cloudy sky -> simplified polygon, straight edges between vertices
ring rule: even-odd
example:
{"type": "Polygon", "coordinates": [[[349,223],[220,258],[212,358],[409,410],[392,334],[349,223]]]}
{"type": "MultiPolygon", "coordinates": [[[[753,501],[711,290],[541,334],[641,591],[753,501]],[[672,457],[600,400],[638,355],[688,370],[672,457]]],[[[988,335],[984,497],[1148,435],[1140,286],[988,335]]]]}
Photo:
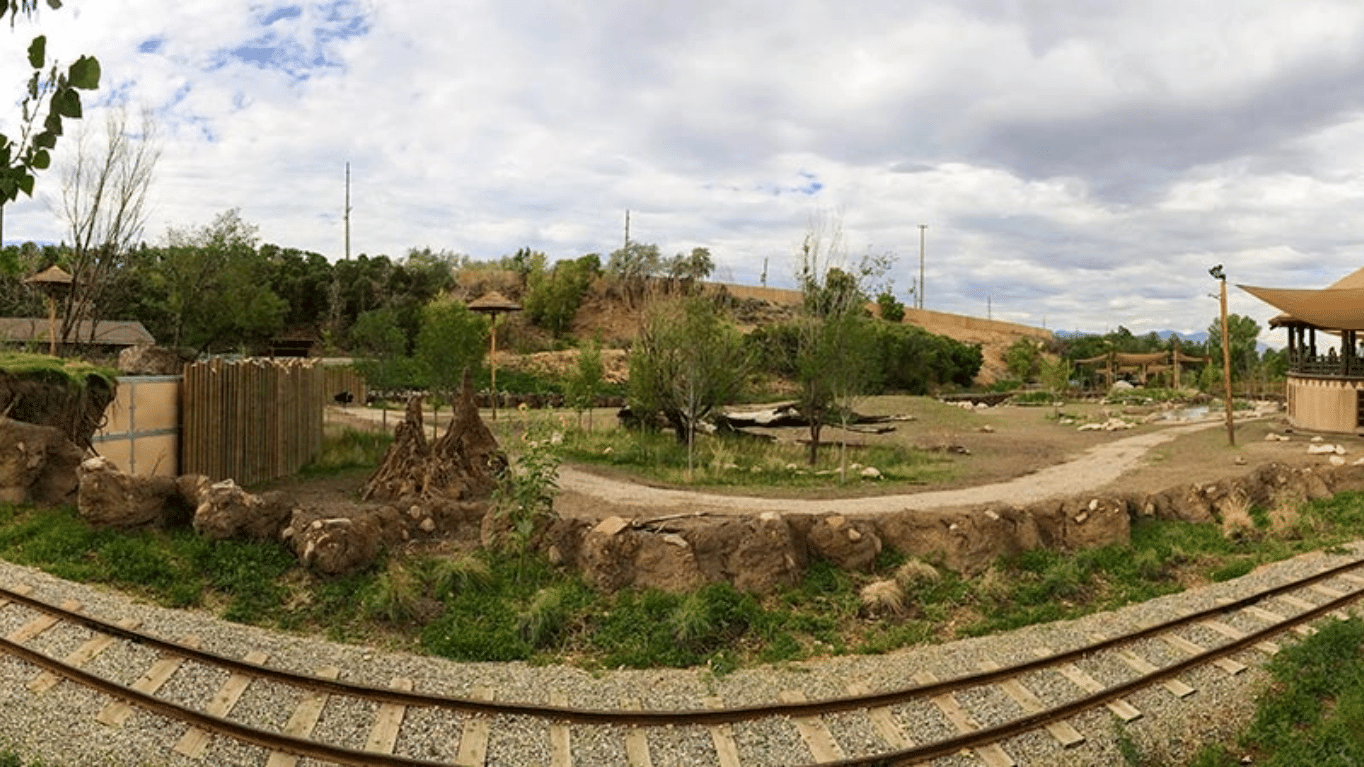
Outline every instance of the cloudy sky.
{"type": "MultiPolygon", "coordinates": [[[[0,63],[0,85],[16,102],[0,113],[0,132],[15,132],[27,41],[40,30],[63,63],[93,53],[104,67],[101,89],[85,100],[92,126],[115,101],[155,111],[163,143],[146,240],[157,243],[168,228],[202,226],[230,207],[258,226],[262,241],[344,257],[345,165],[351,164],[351,253],[402,255],[417,246],[493,259],[527,245],[560,259],[618,248],[629,209],[633,239],[658,244],[665,254],[710,247],[720,280],[792,284],[798,245],[815,217],[841,220],[849,255],[894,254],[893,288],[904,302],[918,277],[921,224],[925,224],[925,308],[1067,330],[1202,330],[1217,314],[1212,266],[1221,262],[1233,284],[1320,287],[1364,265],[1364,4],[1354,0],[841,0],[449,0],[266,2],[231,0],[69,0],[15,25],[0,63]]],[[[63,239],[56,168],[40,177],[35,198],[6,208],[5,241],[63,239]]],[[[1233,287],[1230,309],[1265,323],[1275,310],[1233,287]]]]}

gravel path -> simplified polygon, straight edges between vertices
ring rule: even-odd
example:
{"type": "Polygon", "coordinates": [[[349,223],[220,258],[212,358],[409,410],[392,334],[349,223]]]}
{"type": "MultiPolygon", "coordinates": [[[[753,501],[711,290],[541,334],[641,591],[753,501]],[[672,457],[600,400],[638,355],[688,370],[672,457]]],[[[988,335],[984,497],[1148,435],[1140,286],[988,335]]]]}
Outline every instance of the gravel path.
{"type": "MultiPolygon", "coordinates": [[[[1110,635],[1223,599],[1233,599],[1342,562],[1346,557],[1314,554],[1263,568],[1242,578],[1083,619],[1031,627],[1006,634],[911,649],[880,656],[839,657],[744,670],[720,677],[703,670],[590,672],[570,667],[490,663],[457,663],[271,632],[221,621],[201,612],[169,610],[142,604],[103,589],[61,581],[34,570],[0,562],[0,583],[32,585],[36,597],[49,601],[79,600],[87,613],[105,618],[137,617],[148,632],[175,639],[195,634],[207,650],[239,658],[256,649],[270,654],[270,665],[313,673],[326,666],[338,667],[341,678],[385,686],[398,676],[413,678],[417,689],[467,696],[477,685],[493,688],[498,699],[546,703],[556,694],[579,706],[611,708],[633,699],[647,708],[694,707],[712,695],[731,705],[768,701],[791,689],[811,698],[847,694],[850,684],[876,691],[901,687],[921,671],[942,679],[971,672],[987,661],[1004,664],[1031,657],[1037,648],[1065,649],[1087,644],[1096,632],[1110,635]]],[[[191,760],[171,750],[185,727],[139,710],[118,728],[97,723],[95,717],[108,700],[65,682],[40,695],[26,688],[38,671],[19,661],[0,658],[0,742],[48,765],[262,765],[266,757],[258,748],[214,742],[202,760],[191,760]]],[[[1214,668],[1201,669],[1184,678],[1198,693],[1181,701],[1160,688],[1132,697],[1143,718],[1123,725],[1104,708],[1090,712],[1073,723],[1088,740],[1064,752],[1044,733],[1032,733],[1004,744],[1005,751],[1021,765],[1122,765],[1122,742],[1158,763],[1180,763],[1201,743],[1227,739],[1242,726],[1265,683],[1261,654],[1248,652],[1237,657],[1252,669],[1234,677],[1214,668]]],[[[790,722],[776,721],[757,725],[735,725],[732,730],[744,766],[810,764],[810,753],[790,722]]],[[[549,764],[549,727],[539,722],[495,722],[488,764],[532,765],[549,764]]],[[[399,740],[399,753],[452,761],[458,749],[459,728],[423,712],[412,712],[399,740]]],[[[708,731],[677,728],[649,736],[653,764],[695,767],[718,764],[708,731]]],[[[606,767],[627,764],[622,731],[573,728],[574,764],[606,767]]],[[[853,712],[825,720],[846,756],[870,753],[881,747],[879,735],[865,716],[853,712]]],[[[328,703],[318,729],[350,743],[364,743],[373,712],[359,705],[328,703]]],[[[232,715],[243,722],[279,726],[290,716],[266,684],[253,684],[232,715]]],[[[945,719],[930,703],[913,703],[892,710],[905,735],[918,740],[951,734],[945,719]]],[[[90,670],[128,682],[144,672],[153,658],[150,650],[126,648],[100,655],[90,670]]],[[[178,700],[206,702],[222,682],[220,673],[186,667],[174,676],[166,689],[178,700]]],[[[1017,705],[991,689],[964,700],[984,726],[1017,714],[1017,705]]],[[[1077,689],[1054,673],[1040,672],[1025,682],[1045,702],[1075,697],[1077,689]]],[[[64,654],[87,638],[83,629],[62,626],[30,643],[52,654],[64,654]]],[[[1078,666],[1105,684],[1130,678],[1130,671],[1082,660],[1078,666]]],[[[34,615],[11,604],[0,609],[0,631],[7,635],[34,615]]],[[[1157,664],[1174,659],[1166,644],[1152,640],[1140,651],[1157,664]]],[[[934,763],[941,766],[981,764],[975,756],[960,755],[934,763]]],[[[1193,633],[1187,637],[1210,645],[1219,641],[1215,635],[1193,633]]],[[[1364,545],[1357,545],[1350,556],[1364,555],[1364,545]]]]}

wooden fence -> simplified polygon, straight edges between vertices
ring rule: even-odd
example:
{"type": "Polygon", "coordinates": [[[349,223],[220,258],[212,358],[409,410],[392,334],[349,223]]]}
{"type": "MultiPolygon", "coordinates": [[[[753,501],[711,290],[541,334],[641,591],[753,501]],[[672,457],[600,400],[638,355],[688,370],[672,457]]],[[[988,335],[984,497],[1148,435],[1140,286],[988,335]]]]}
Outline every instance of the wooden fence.
{"type": "Polygon", "coordinates": [[[322,443],[324,406],[331,400],[322,365],[311,359],[249,359],[234,361],[215,359],[185,366],[181,395],[182,411],[181,474],[204,474],[215,481],[230,478],[245,486],[293,474],[319,454],[322,443]]]}

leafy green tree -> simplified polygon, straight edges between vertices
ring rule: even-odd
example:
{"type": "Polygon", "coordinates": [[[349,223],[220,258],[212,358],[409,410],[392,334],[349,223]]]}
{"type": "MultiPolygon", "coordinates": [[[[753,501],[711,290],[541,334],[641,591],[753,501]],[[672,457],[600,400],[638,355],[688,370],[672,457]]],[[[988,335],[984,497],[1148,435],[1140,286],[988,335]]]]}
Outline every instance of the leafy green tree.
{"type": "Polygon", "coordinates": [[[931,333],[917,326],[878,323],[876,327],[876,350],[873,355],[880,361],[879,391],[893,391],[919,395],[928,394],[945,385],[969,388],[983,364],[983,354],[979,345],[963,343],[947,337],[931,333]]]}
{"type": "Polygon", "coordinates": [[[1039,344],[1033,340],[1025,337],[1020,337],[1005,352],[1005,365],[1011,375],[1024,382],[1030,381],[1037,373],[1041,357],[1039,344]]]}
{"type": "Polygon", "coordinates": [[[270,244],[260,246],[260,254],[269,265],[269,284],[272,290],[285,301],[288,307],[284,320],[286,327],[320,329],[326,321],[329,309],[329,289],[333,278],[331,265],[324,255],[270,244]]]}
{"type": "Polygon", "coordinates": [[[1073,373],[1073,366],[1071,362],[1063,357],[1054,358],[1039,358],[1039,378],[1042,384],[1053,396],[1053,402],[1057,404],[1056,413],[1059,417],[1059,404],[1070,388],[1070,383],[1073,373]]]}
{"type": "Polygon", "coordinates": [[[855,399],[875,388],[881,365],[876,356],[876,337],[865,307],[867,300],[861,285],[884,272],[885,262],[866,258],[852,272],[842,268],[847,258],[840,226],[836,223],[830,229],[815,221],[802,243],[798,275],[803,295],[801,310],[797,318],[795,366],[798,386],[797,401],[799,409],[808,422],[810,435],[809,464],[817,464],[822,427],[835,419],[846,422],[855,399]]]}
{"type": "Polygon", "coordinates": [[[668,278],[676,282],[693,283],[708,278],[714,270],[714,261],[708,248],[702,247],[696,247],[688,254],[679,253],[670,259],[667,264],[668,278]]]}
{"type": "Polygon", "coordinates": [[[418,377],[415,360],[407,355],[407,342],[406,335],[398,323],[397,312],[390,307],[362,313],[350,333],[352,350],[357,356],[355,366],[357,371],[372,390],[388,392],[416,385],[418,377]]]}
{"type": "Polygon", "coordinates": [[[577,414],[580,428],[584,411],[588,412],[588,431],[592,429],[592,409],[595,405],[597,397],[605,380],[605,373],[599,341],[594,340],[585,347],[580,349],[575,369],[568,379],[565,392],[567,403],[577,414]]]}
{"type": "Polygon", "coordinates": [[[662,259],[657,245],[629,241],[626,246],[611,253],[605,269],[606,274],[616,280],[624,297],[632,305],[643,297],[648,279],[661,273],[663,268],[662,259]]]}
{"type": "Polygon", "coordinates": [[[287,306],[268,286],[269,264],[257,251],[257,227],[242,220],[237,208],[218,215],[210,225],[196,230],[171,230],[156,271],[164,282],[171,343],[175,346],[189,346],[201,352],[216,348],[238,347],[267,339],[281,329],[287,306]]]}
{"type": "Polygon", "coordinates": [[[452,403],[455,394],[461,387],[466,370],[471,376],[480,367],[488,348],[489,324],[486,318],[468,309],[462,302],[446,301],[434,301],[423,308],[421,327],[417,335],[416,354],[422,379],[432,393],[452,403]]]}
{"type": "MultiPolygon", "coordinates": [[[[56,61],[49,62],[46,52],[46,36],[40,35],[32,39],[27,49],[27,62],[32,71],[21,104],[22,118],[17,139],[0,133],[0,240],[3,239],[3,206],[17,199],[20,192],[31,197],[35,182],[35,173],[48,168],[51,163],[51,153],[63,131],[63,119],[81,119],[83,112],[79,90],[93,90],[98,88],[101,72],[97,58],[82,55],[64,72],[56,61]]],[[[21,13],[31,18],[39,6],[36,0],[10,0],[0,3],[0,18],[9,11],[12,27],[21,13]]],[[[60,0],[47,0],[49,8],[60,8],[60,0]]]]}
{"type": "Polygon", "coordinates": [[[878,313],[881,319],[891,323],[901,323],[905,315],[905,305],[897,299],[891,291],[887,290],[878,294],[876,300],[878,307],[878,313]]]}
{"type": "Polygon", "coordinates": [[[544,328],[559,336],[568,331],[587,291],[597,276],[593,259],[559,261],[549,270],[542,264],[533,267],[527,277],[527,292],[523,299],[522,304],[527,318],[531,323],[544,328]]]}
{"type": "Polygon", "coordinates": [[[674,301],[654,303],[648,310],[642,330],[631,349],[629,361],[631,408],[644,417],[660,414],[673,429],[679,442],[689,445],[689,473],[691,469],[695,435],[699,424],[737,394],[747,377],[748,364],[741,334],[722,315],[713,301],[698,295],[674,301]]]}
{"type": "MultiPolygon", "coordinates": [[[[1259,363],[1259,354],[1257,348],[1260,326],[1253,318],[1237,314],[1230,314],[1227,318],[1229,345],[1230,367],[1233,380],[1244,380],[1249,378],[1259,363]]],[[[1221,320],[1218,316],[1208,328],[1207,354],[1220,363],[1222,359],[1222,345],[1221,320]]]]}

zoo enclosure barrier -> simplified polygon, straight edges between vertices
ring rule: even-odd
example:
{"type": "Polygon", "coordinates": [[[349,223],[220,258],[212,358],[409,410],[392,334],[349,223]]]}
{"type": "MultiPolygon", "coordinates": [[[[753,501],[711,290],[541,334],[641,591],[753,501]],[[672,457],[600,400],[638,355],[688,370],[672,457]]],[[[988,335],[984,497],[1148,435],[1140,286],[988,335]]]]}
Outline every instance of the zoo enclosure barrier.
{"type": "Polygon", "coordinates": [[[179,472],[180,429],[179,410],[181,376],[119,376],[114,400],[105,410],[105,423],[92,437],[92,445],[96,451],[128,474],[143,476],[177,476],[179,472]]]}
{"type": "Polygon", "coordinates": [[[188,365],[184,370],[181,397],[182,417],[180,474],[203,474],[215,481],[232,478],[242,487],[291,475],[318,456],[322,446],[324,409],[335,393],[328,390],[326,368],[315,359],[246,359],[234,361],[215,359],[188,365]]]}

